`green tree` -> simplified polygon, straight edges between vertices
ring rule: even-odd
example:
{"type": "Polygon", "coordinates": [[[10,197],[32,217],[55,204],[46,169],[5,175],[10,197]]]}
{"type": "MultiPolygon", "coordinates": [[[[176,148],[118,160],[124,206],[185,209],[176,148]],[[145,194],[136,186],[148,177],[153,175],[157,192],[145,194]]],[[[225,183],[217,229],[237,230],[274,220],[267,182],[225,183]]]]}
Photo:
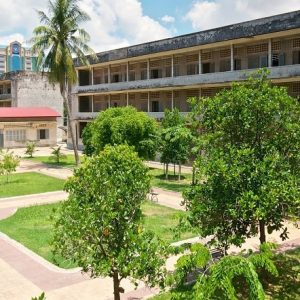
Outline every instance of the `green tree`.
{"type": "Polygon", "coordinates": [[[163,282],[164,277],[165,249],[154,235],[143,230],[141,204],[145,200],[150,188],[150,176],[146,167],[133,149],[126,145],[108,146],[97,156],[95,155],[85,160],[81,167],[74,171],[74,176],[67,181],[66,189],[69,193],[69,199],[62,204],[60,216],[55,225],[55,250],[63,256],[73,260],[93,277],[106,276],[113,278],[114,288],[114,296],[116,300],[120,299],[120,292],[124,291],[120,286],[121,279],[129,277],[134,283],[138,279],[147,281],[151,285],[163,282]]]}
{"type": "Polygon", "coordinates": [[[160,149],[161,155],[160,161],[166,165],[165,175],[168,180],[168,167],[170,163],[177,164],[179,165],[179,174],[178,178],[180,181],[181,173],[181,165],[187,161],[190,155],[190,151],[192,139],[192,135],[190,130],[186,126],[184,117],[181,116],[177,108],[172,111],[166,110],[165,113],[165,117],[162,122],[161,137],[161,145],[160,149]]]}
{"type": "Polygon", "coordinates": [[[25,155],[27,155],[31,158],[32,158],[34,153],[36,150],[36,143],[34,141],[30,141],[26,143],[26,148],[25,155]]]}
{"type": "Polygon", "coordinates": [[[15,172],[20,162],[20,158],[17,156],[13,154],[15,153],[8,151],[9,150],[4,151],[0,149],[0,175],[4,175],[6,176],[6,180],[8,183],[9,175],[14,172],[15,172]]]}
{"type": "Polygon", "coordinates": [[[198,157],[196,164],[197,170],[198,183],[190,188],[185,194],[185,201],[191,213],[190,221],[199,228],[201,235],[205,236],[212,235],[226,250],[230,244],[240,245],[244,242],[245,238],[259,234],[261,243],[266,242],[266,228],[269,233],[280,230],[282,239],[287,238],[287,230],[284,222],[286,218],[299,215],[300,207],[300,163],[300,106],[298,100],[289,96],[285,88],[274,86],[268,81],[266,71],[263,70],[248,79],[247,83],[233,84],[232,89],[222,91],[212,99],[201,99],[192,101],[193,107],[192,120],[202,132],[198,140],[204,155],[198,157]]]}
{"type": "Polygon", "coordinates": [[[143,112],[139,112],[134,108],[130,106],[126,107],[110,108],[100,113],[92,123],[89,128],[92,132],[91,139],[86,138],[82,141],[89,147],[94,147],[96,153],[104,149],[105,145],[113,145],[128,144],[129,146],[133,146],[141,158],[146,159],[150,159],[154,158],[157,150],[158,140],[159,136],[158,131],[158,126],[156,121],[143,112]]]}
{"type": "Polygon", "coordinates": [[[37,65],[39,69],[48,73],[50,82],[59,84],[61,93],[67,113],[68,122],[68,126],[73,146],[76,164],[80,163],[73,127],[73,121],[71,113],[71,86],[77,82],[77,76],[73,57],[76,56],[79,62],[84,65],[89,65],[86,54],[90,54],[94,57],[93,51],[88,47],[87,43],[90,39],[88,33],[83,29],[79,27],[80,23],[84,22],[89,20],[89,16],[79,8],[77,0],[54,0],[49,2],[49,15],[41,11],[38,11],[40,21],[43,25],[36,27],[33,32],[33,37],[31,40],[33,53],[37,54],[37,65]]]}
{"type": "Polygon", "coordinates": [[[55,163],[60,164],[62,160],[67,158],[67,157],[63,152],[62,154],[61,146],[56,147],[58,148],[51,148],[53,151],[51,153],[50,159],[55,161],[55,163]]]}

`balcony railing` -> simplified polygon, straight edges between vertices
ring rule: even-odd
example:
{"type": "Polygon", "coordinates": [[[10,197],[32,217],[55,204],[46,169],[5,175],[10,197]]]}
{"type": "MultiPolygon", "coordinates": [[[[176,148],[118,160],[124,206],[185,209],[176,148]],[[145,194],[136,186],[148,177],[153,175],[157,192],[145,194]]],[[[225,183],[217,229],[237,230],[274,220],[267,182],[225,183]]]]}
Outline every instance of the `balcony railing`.
{"type": "Polygon", "coordinates": [[[7,94],[0,94],[0,100],[6,100],[11,99],[11,94],[9,94],[5,93],[7,94]]]}
{"type": "MultiPolygon", "coordinates": [[[[135,90],[152,89],[166,87],[170,87],[170,88],[187,86],[211,84],[212,83],[229,83],[235,81],[243,81],[252,73],[258,69],[249,69],[247,70],[232,71],[201,74],[184,76],[142,80],[125,82],[84,86],[77,86],[75,89],[75,93],[101,93],[126,90],[135,90]]],[[[269,68],[270,72],[269,79],[285,78],[296,77],[300,76],[300,64],[295,65],[289,65],[269,68]]]]}

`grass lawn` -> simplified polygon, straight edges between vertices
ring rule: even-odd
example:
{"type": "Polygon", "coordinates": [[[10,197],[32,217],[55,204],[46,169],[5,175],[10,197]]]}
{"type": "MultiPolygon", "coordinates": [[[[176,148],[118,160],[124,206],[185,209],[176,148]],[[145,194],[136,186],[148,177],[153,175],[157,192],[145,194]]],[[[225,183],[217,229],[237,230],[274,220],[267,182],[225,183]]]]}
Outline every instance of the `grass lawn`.
{"type": "MultiPolygon", "coordinates": [[[[55,214],[55,212],[61,204],[57,203],[55,204],[28,207],[20,209],[12,216],[7,219],[0,221],[0,230],[6,234],[24,245],[49,261],[58,265],[64,268],[70,268],[75,266],[74,264],[64,260],[60,257],[54,257],[51,251],[52,229],[53,224],[52,223],[51,215],[55,214]]],[[[145,218],[144,223],[146,229],[155,231],[164,241],[170,242],[174,241],[172,230],[177,223],[176,217],[184,212],[179,211],[148,202],[146,202],[142,207],[145,218]]],[[[186,233],[182,235],[181,239],[192,237],[193,233],[186,233]]]]}
{"type": "MultiPolygon", "coordinates": [[[[274,259],[279,275],[278,277],[269,276],[265,278],[261,281],[263,285],[266,296],[266,300],[299,299],[300,299],[300,247],[294,250],[288,251],[284,253],[277,254],[274,259]]],[[[172,294],[169,292],[158,295],[150,299],[154,300],[169,300],[173,299],[172,294]]],[[[191,299],[187,297],[191,294],[191,287],[186,287],[186,289],[174,293],[175,295],[181,293],[179,294],[187,295],[186,298],[191,299]]],[[[237,299],[245,299],[244,296],[238,295],[237,299]]],[[[213,298],[215,299],[225,299],[223,298],[213,298]]]]}
{"type": "Polygon", "coordinates": [[[74,156],[73,154],[68,154],[65,159],[61,159],[63,160],[58,164],[50,157],[52,156],[36,156],[32,158],[25,157],[25,159],[27,159],[31,160],[35,162],[38,162],[46,164],[53,166],[69,167],[72,168],[76,166],[74,156]]]}
{"type": "Polygon", "coordinates": [[[17,173],[10,175],[8,183],[6,181],[6,176],[0,176],[0,198],[7,197],[24,195],[55,191],[63,189],[64,184],[64,180],[56,179],[56,178],[37,173],[33,172],[26,173],[17,173]]]}
{"type": "Polygon", "coordinates": [[[181,179],[182,180],[178,181],[178,175],[174,176],[172,172],[169,172],[169,178],[167,181],[165,178],[164,171],[161,169],[156,169],[152,168],[150,169],[150,173],[152,176],[152,186],[157,187],[168,190],[171,190],[177,192],[181,192],[189,186],[191,182],[192,178],[192,174],[182,174],[181,179]]]}

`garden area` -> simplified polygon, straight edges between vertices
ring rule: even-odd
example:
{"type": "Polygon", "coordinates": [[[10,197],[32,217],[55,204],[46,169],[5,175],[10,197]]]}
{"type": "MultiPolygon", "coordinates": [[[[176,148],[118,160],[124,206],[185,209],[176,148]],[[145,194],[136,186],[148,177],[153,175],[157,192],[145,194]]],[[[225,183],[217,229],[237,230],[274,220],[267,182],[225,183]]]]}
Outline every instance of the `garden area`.
{"type": "MultiPolygon", "coordinates": [[[[65,260],[62,257],[53,255],[51,249],[52,249],[51,244],[53,237],[53,222],[61,203],[56,203],[54,204],[35,206],[19,209],[15,214],[7,219],[0,221],[0,231],[19,242],[47,260],[63,268],[71,268],[77,265],[73,263],[65,260]]],[[[143,220],[143,224],[146,230],[150,230],[152,231],[163,240],[168,243],[176,241],[173,229],[178,223],[179,217],[185,214],[185,212],[179,211],[146,201],[142,204],[143,220]]],[[[181,239],[187,239],[196,235],[190,232],[186,232],[182,234],[181,239]]]]}

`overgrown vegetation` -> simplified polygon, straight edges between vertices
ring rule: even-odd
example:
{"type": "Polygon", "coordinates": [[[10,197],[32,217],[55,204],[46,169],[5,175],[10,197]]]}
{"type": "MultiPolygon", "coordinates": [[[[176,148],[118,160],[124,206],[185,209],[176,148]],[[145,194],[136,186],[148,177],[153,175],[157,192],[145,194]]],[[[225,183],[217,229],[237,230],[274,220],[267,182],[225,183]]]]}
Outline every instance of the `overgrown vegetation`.
{"type": "Polygon", "coordinates": [[[30,141],[26,143],[26,148],[25,155],[28,155],[29,158],[33,158],[33,154],[35,153],[36,149],[36,143],[34,141],[30,141]]]}

